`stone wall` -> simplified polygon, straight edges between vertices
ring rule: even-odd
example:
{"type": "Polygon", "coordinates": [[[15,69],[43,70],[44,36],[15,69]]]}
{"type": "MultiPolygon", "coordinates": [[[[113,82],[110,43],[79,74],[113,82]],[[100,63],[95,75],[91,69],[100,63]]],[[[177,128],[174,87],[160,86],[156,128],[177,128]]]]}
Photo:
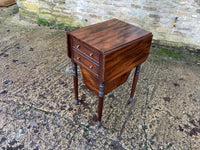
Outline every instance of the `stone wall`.
{"type": "Polygon", "coordinates": [[[17,0],[17,3],[20,8],[20,16],[22,17],[31,19],[36,21],[38,17],[39,18],[44,19],[57,24],[63,23],[68,26],[74,26],[72,27],[81,26],[79,27],[85,26],[96,23],[113,18],[117,18],[125,21],[137,26],[153,32],[154,40],[157,40],[165,44],[169,44],[175,46],[188,46],[197,48],[200,48],[200,0],[133,0],[90,0],[17,0]],[[176,27],[173,27],[174,22],[176,17],[178,17],[176,27]]]}

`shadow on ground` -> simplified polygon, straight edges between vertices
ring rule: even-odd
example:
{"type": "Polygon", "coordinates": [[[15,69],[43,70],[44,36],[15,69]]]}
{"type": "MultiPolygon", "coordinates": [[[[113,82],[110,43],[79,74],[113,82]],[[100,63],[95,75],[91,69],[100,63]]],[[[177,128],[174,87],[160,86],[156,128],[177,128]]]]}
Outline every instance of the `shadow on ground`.
{"type": "Polygon", "coordinates": [[[79,95],[82,100],[82,104],[77,106],[74,105],[73,83],[71,75],[71,64],[70,60],[67,56],[66,49],[65,32],[61,30],[53,30],[23,21],[19,19],[16,5],[8,8],[0,8],[0,65],[0,145],[1,149],[74,149],[145,149],[198,150],[200,142],[200,69],[198,57],[189,55],[184,55],[185,59],[177,59],[176,54],[164,55],[160,51],[158,47],[152,47],[152,53],[149,58],[142,66],[137,88],[135,93],[134,102],[127,106],[126,103],[129,97],[133,74],[132,72],[127,82],[112,92],[105,96],[105,100],[103,114],[103,127],[98,129],[96,125],[97,105],[97,97],[92,94],[84,85],[81,73],[79,70],[79,95]]]}

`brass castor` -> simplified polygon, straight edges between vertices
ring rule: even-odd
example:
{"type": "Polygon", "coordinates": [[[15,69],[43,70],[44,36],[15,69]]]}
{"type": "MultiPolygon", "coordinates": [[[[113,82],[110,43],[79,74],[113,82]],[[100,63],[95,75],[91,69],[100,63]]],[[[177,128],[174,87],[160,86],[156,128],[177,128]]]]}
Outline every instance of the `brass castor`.
{"type": "Polygon", "coordinates": [[[103,126],[102,125],[101,121],[97,121],[97,126],[99,127],[103,126]]]}
{"type": "Polygon", "coordinates": [[[75,104],[78,105],[79,101],[78,99],[75,99],[75,104]]]}

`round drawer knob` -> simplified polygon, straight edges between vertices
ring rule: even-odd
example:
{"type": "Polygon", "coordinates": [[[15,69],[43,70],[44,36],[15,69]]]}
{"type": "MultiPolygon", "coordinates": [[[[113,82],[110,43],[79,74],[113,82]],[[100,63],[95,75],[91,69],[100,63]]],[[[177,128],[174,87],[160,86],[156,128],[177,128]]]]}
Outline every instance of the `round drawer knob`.
{"type": "Polygon", "coordinates": [[[93,53],[90,53],[90,56],[93,56],[93,53]]]}
{"type": "Polygon", "coordinates": [[[80,60],[80,57],[77,57],[77,60],[80,60]]]}
{"type": "Polygon", "coordinates": [[[77,48],[80,48],[80,45],[77,45],[77,48]]]}
{"type": "Polygon", "coordinates": [[[94,68],[93,67],[93,65],[90,65],[90,69],[94,68]]]}

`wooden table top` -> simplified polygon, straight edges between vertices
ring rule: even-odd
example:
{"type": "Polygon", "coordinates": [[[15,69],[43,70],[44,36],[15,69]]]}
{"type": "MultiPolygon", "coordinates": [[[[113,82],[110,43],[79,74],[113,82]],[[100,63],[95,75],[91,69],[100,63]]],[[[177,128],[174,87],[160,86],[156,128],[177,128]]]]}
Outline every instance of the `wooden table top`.
{"type": "Polygon", "coordinates": [[[82,42],[92,47],[98,51],[104,54],[110,51],[117,50],[119,46],[120,47],[124,47],[122,46],[124,45],[130,44],[145,37],[152,35],[152,33],[142,29],[130,24],[124,22],[117,19],[112,19],[107,21],[81,28],[71,32],[69,33],[74,36],[82,42]]]}

